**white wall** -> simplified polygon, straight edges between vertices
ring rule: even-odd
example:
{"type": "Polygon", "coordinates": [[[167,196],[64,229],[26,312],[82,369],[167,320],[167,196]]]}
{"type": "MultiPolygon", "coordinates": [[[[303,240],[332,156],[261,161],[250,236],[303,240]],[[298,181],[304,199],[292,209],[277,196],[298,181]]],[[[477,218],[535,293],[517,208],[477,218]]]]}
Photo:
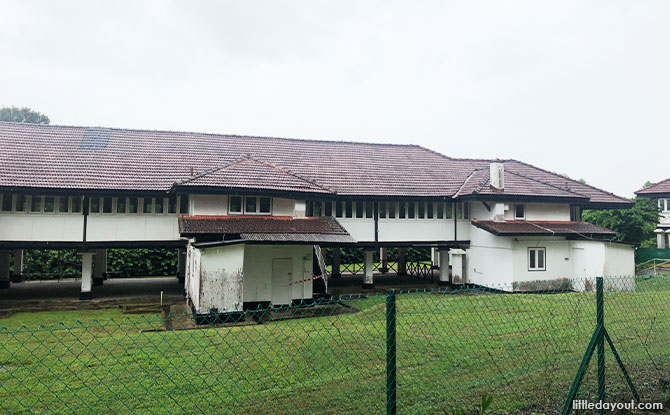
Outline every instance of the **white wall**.
{"type": "Polygon", "coordinates": [[[8,213],[6,214],[0,214],[0,240],[5,241],[56,241],[75,242],[82,241],[83,235],[83,214],[56,214],[8,213]]]}
{"type": "Polygon", "coordinates": [[[227,215],[228,211],[228,199],[227,195],[189,195],[189,215],[227,215]]]}
{"type": "Polygon", "coordinates": [[[273,202],[272,215],[275,216],[290,216],[290,217],[294,216],[295,208],[295,200],[291,199],[279,198],[273,198],[273,202]]]}
{"type": "Polygon", "coordinates": [[[293,262],[293,269],[291,289],[292,299],[301,299],[312,298],[313,294],[312,290],[313,284],[311,280],[312,274],[312,263],[313,247],[302,245],[247,245],[244,254],[244,291],[243,298],[245,302],[256,302],[271,301],[272,289],[272,260],[276,258],[291,258],[293,262]],[[309,281],[302,281],[309,278],[309,281]]]}
{"type": "Polygon", "coordinates": [[[175,215],[153,215],[149,214],[145,215],[99,215],[95,214],[88,216],[87,233],[87,240],[91,242],[96,241],[168,241],[180,239],[177,216],[175,215]]]}
{"type": "Polygon", "coordinates": [[[206,313],[215,308],[218,312],[231,311],[241,311],[243,307],[243,276],[245,245],[240,244],[202,249],[201,254],[200,285],[198,294],[199,298],[198,306],[201,313],[206,313]]]}
{"type": "Polygon", "coordinates": [[[503,289],[507,286],[511,287],[513,279],[513,242],[511,238],[502,238],[478,228],[472,227],[470,234],[471,247],[467,250],[466,259],[467,264],[466,279],[467,283],[480,285],[498,289],[503,289]]]}

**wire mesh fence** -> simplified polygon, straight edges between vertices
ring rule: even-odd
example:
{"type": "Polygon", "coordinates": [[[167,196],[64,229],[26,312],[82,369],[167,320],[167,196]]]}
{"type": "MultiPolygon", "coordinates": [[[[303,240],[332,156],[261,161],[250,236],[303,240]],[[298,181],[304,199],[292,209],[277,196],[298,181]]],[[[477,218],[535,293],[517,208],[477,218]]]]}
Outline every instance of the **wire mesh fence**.
{"type": "MultiPolygon", "coordinates": [[[[322,299],[311,303],[213,315],[117,316],[106,321],[72,321],[35,327],[21,326],[21,313],[5,321],[0,333],[0,409],[3,413],[148,414],[278,413],[353,414],[387,413],[412,414],[451,414],[460,409],[471,411],[483,395],[493,395],[492,408],[500,413],[559,413],[596,325],[596,297],[594,280],[575,280],[554,284],[525,285],[525,293],[510,293],[512,287],[441,289],[322,299]]],[[[604,323],[643,401],[668,402],[670,389],[670,277],[605,278],[604,282],[604,323]]],[[[607,401],[628,401],[634,398],[611,352],[604,354],[607,401]]],[[[598,396],[595,357],[589,366],[576,398],[595,401],[598,396]]]]}

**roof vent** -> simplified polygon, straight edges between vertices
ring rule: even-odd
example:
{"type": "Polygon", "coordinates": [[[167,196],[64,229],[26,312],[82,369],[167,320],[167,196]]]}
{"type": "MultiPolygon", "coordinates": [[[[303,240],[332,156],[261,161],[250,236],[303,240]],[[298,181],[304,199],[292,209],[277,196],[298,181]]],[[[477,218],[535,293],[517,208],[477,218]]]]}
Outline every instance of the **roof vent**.
{"type": "Polygon", "coordinates": [[[504,164],[501,162],[491,162],[490,165],[490,182],[491,186],[495,188],[500,190],[504,189],[504,164]]]}
{"type": "Polygon", "coordinates": [[[101,128],[98,127],[94,128],[88,128],[84,133],[81,140],[80,145],[80,149],[85,150],[96,150],[106,148],[109,142],[111,135],[111,130],[106,128],[101,128]]]}

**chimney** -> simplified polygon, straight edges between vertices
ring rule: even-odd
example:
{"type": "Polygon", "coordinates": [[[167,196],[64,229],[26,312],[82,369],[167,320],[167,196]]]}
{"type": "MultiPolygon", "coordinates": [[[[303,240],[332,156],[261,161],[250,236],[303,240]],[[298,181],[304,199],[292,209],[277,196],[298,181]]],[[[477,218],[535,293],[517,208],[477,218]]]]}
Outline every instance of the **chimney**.
{"type": "Polygon", "coordinates": [[[491,162],[490,165],[490,182],[491,186],[497,189],[502,190],[504,189],[504,163],[500,162],[491,162]]]}

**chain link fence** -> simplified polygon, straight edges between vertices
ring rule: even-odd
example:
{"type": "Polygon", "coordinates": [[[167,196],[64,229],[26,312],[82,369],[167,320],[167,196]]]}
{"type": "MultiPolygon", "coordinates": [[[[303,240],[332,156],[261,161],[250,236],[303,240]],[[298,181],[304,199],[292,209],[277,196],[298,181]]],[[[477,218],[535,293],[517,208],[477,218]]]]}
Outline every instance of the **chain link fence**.
{"type": "MultiPolygon", "coordinates": [[[[509,293],[511,287],[443,289],[321,299],[313,303],[216,315],[134,315],[102,321],[70,322],[34,327],[21,326],[21,313],[2,322],[0,332],[0,412],[14,414],[47,413],[72,414],[306,414],[371,414],[375,413],[436,414],[473,413],[482,396],[492,395],[492,409],[500,413],[560,413],[596,326],[596,283],[592,280],[574,280],[555,285],[527,285],[525,293],[509,293]]],[[[667,402],[670,397],[670,277],[605,278],[604,280],[604,324],[642,400],[648,402],[667,402]]],[[[610,349],[603,355],[607,401],[630,401],[633,396],[610,349]]],[[[599,395],[596,358],[592,359],[575,398],[596,401],[599,395]]]]}

